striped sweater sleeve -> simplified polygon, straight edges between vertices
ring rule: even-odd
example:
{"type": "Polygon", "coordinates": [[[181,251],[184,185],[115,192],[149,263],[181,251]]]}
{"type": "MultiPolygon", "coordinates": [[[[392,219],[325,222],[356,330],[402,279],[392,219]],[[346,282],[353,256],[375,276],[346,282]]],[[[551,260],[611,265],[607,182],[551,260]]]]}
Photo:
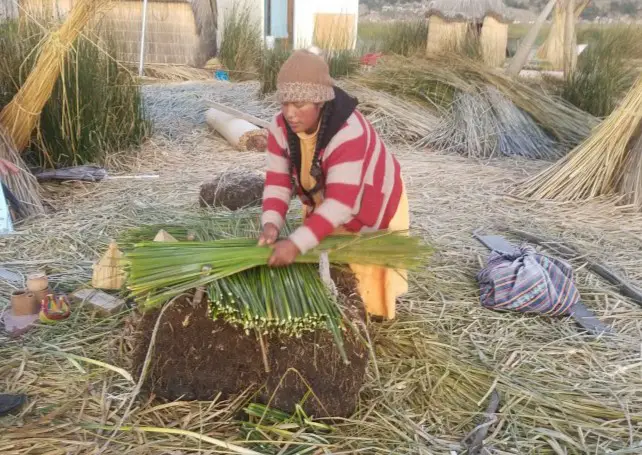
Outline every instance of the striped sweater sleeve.
{"type": "Polygon", "coordinates": [[[271,124],[268,135],[266,173],[266,177],[263,195],[262,214],[261,222],[263,226],[268,223],[272,223],[280,230],[285,226],[285,218],[288,211],[292,193],[292,185],[289,173],[290,169],[287,151],[287,141],[283,130],[278,123],[278,116],[276,116],[271,124]]]}
{"type": "Polygon", "coordinates": [[[306,220],[303,225],[293,232],[290,237],[302,254],[314,248],[338,227],[346,223],[353,217],[362,193],[366,164],[366,159],[370,145],[364,127],[359,117],[353,115],[348,123],[333,139],[324,153],[324,166],[327,170],[325,183],[324,200],[318,208],[306,220]]]}

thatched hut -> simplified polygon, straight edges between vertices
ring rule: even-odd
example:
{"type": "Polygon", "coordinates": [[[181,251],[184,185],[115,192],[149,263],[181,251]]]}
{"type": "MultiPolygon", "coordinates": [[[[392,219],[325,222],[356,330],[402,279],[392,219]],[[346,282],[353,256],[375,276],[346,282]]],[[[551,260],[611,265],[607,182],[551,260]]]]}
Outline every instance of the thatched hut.
{"type": "MultiPolygon", "coordinates": [[[[255,9],[261,12],[262,21],[264,30],[264,36],[286,41],[292,48],[302,48],[314,45],[325,48],[346,49],[354,49],[357,41],[357,29],[359,13],[359,0],[245,0],[246,5],[255,5],[255,9]]],[[[224,4],[233,4],[238,2],[234,0],[218,0],[220,10],[224,4]]]]}
{"type": "Polygon", "coordinates": [[[431,5],[428,13],[429,25],[427,48],[427,53],[437,53],[461,48],[464,44],[469,43],[479,44],[485,62],[492,66],[500,66],[505,62],[508,39],[508,29],[507,10],[502,0],[434,0],[431,5]]]}
{"type": "MultiPolygon", "coordinates": [[[[216,54],[217,9],[215,0],[148,0],[147,19],[147,28],[145,40],[145,63],[182,64],[197,66],[202,66],[208,59],[216,54]]],[[[107,11],[98,26],[102,30],[108,30],[110,38],[115,39],[119,59],[126,62],[137,62],[139,58],[141,37],[143,2],[139,0],[117,0],[111,9],[107,11]]],[[[37,16],[48,15],[55,19],[59,19],[65,17],[73,5],[74,0],[21,0],[22,13],[29,13],[37,16]]]]}

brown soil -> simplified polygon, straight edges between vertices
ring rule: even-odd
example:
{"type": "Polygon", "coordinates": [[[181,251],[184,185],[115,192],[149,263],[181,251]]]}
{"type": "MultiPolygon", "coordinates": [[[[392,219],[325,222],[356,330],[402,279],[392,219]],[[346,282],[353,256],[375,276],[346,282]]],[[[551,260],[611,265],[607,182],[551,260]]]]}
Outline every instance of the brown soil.
{"type": "MultiPolygon", "coordinates": [[[[350,364],[344,363],[330,333],[321,330],[298,338],[271,336],[266,341],[266,350],[270,371],[266,373],[260,344],[254,334],[247,335],[242,331],[220,320],[214,321],[208,317],[206,302],[193,308],[189,297],[175,302],[166,310],[156,338],[154,351],[145,383],[146,389],[160,397],[171,400],[211,400],[220,393],[224,399],[249,389],[258,392],[256,400],[289,412],[309,393],[308,383],[316,397],[310,395],[302,406],[308,415],[320,417],[347,417],[354,412],[363,382],[368,359],[366,346],[350,330],[344,334],[345,348],[350,364]]],[[[133,362],[135,373],[139,375],[148,349],[150,338],[160,311],[154,311],[144,315],[139,326],[133,362]]],[[[350,319],[364,321],[363,305],[355,293],[345,292],[348,286],[354,290],[353,278],[336,277],[338,286],[348,298],[346,309],[350,319]]]]}
{"type": "Polygon", "coordinates": [[[264,184],[264,177],[254,172],[248,172],[236,171],[221,174],[215,177],[210,181],[202,184],[200,189],[199,202],[201,207],[225,207],[231,210],[237,210],[246,207],[257,206],[261,203],[264,184]]]}

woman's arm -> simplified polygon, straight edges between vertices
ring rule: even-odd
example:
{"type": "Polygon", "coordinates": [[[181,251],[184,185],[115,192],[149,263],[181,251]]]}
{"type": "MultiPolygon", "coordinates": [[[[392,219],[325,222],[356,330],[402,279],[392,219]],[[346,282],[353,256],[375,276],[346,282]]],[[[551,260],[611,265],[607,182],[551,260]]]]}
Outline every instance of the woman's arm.
{"type": "Polygon", "coordinates": [[[272,225],[276,230],[277,235],[285,224],[285,218],[288,211],[292,193],[292,186],[290,174],[290,168],[289,157],[287,151],[287,141],[284,133],[279,124],[276,116],[270,127],[268,138],[267,150],[266,177],[263,195],[262,216],[262,225],[265,232],[267,225],[272,225]]]}

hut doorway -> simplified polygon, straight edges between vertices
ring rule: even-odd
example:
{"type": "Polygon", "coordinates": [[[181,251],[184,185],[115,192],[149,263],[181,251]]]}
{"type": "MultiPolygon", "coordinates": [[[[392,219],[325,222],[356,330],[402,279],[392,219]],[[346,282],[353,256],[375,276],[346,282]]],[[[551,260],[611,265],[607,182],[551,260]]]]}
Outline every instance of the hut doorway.
{"type": "Polygon", "coordinates": [[[265,22],[264,26],[265,32],[265,36],[269,36],[274,37],[276,42],[289,48],[292,48],[294,44],[293,38],[294,32],[294,0],[265,0],[264,8],[265,14],[265,22]]]}

